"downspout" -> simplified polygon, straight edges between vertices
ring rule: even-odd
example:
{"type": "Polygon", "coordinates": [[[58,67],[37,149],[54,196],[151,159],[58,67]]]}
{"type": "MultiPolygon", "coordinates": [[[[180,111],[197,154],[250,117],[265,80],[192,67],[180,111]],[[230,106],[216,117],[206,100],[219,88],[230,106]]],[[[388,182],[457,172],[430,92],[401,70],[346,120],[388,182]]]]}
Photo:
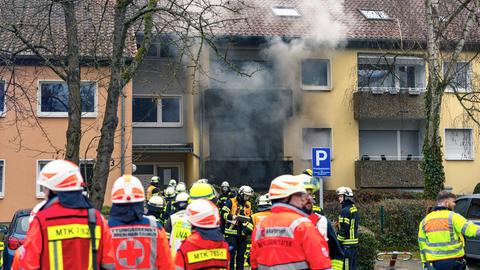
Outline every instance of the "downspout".
{"type": "Polygon", "coordinates": [[[121,175],[124,175],[125,171],[125,96],[122,92],[121,97],[121,146],[120,161],[120,165],[121,175]]]}
{"type": "Polygon", "coordinates": [[[204,90],[200,85],[200,115],[199,136],[199,152],[200,172],[200,178],[205,178],[205,170],[204,155],[204,151],[203,146],[204,148],[203,136],[204,116],[205,111],[204,104],[204,90]]]}

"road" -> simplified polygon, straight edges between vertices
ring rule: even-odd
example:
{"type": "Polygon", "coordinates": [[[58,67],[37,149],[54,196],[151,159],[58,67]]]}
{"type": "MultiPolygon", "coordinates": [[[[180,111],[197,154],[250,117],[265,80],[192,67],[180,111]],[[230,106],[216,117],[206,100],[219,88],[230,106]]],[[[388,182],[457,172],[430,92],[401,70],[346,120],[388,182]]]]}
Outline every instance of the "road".
{"type": "MultiPolygon", "coordinates": [[[[405,262],[399,261],[396,265],[396,270],[418,270],[422,269],[422,265],[420,261],[416,260],[412,260],[412,261],[405,262]]],[[[480,270],[480,261],[476,261],[472,262],[469,262],[468,267],[469,270],[480,270]]],[[[388,263],[389,262],[378,262],[375,266],[375,270],[383,270],[387,269],[388,263]]]]}

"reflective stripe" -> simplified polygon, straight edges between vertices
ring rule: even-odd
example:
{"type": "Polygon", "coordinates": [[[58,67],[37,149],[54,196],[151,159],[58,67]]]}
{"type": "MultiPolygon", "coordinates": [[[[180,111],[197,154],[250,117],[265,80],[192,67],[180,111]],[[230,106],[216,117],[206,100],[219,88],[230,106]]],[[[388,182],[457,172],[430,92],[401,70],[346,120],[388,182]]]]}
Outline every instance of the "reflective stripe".
{"type": "Polygon", "coordinates": [[[210,249],[193,251],[187,252],[187,260],[189,264],[201,262],[209,260],[227,260],[227,249],[225,248],[219,248],[217,249],[210,249]]]}
{"type": "Polygon", "coordinates": [[[63,270],[63,258],[62,241],[60,240],[56,240],[54,241],[49,241],[49,255],[50,269],[57,270],[63,270]]]}
{"type": "Polygon", "coordinates": [[[478,238],[480,235],[480,227],[478,230],[477,228],[476,235],[478,238]]]}
{"type": "MultiPolygon", "coordinates": [[[[150,262],[150,266],[154,266],[156,265],[157,251],[157,236],[153,237],[151,237],[151,243],[150,262]]],[[[157,229],[157,223],[155,220],[151,219],[149,219],[150,225],[153,231],[154,229],[155,233],[157,229]]]]}
{"type": "Polygon", "coordinates": [[[349,234],[350,239],[355,239],[355,219],[351,219],[350,230],[350,236],[349,234]]]}
{"type": "Polygon", "coordinates": [[[298,262],[282,264],[271,266],[267,266],[259,264],[258,266],[258,270],[290,270],[305,269],[309,269],[307,262],[302,261],[304,262],[298,262]]]}
{"type": "Polygon", "coordinates": [[[300,217],[302,218],[299,218],[295,220],[291,223],[289,227],[292,232],[296,229],[297,226],[304,222],[311,222],[308,218],[304,217],[300,217]]]}
{"type": "Polygon", "coordinates": [[[443,255],[447,255],[453,253],[455,253],[459,251],[463,250],[463,246],[461,246],[454,249],[446,250],[433,250],[423,249],[422,248],[421,253],[426,254],[443,255]]]}
{"type": "Polygon", "coordinates": [[[343,260],[336,259],[332,259],[331,261],[332,267],[332,269],[337,270],[343,270],[343,266],[344,264],[343,260]]]}
{"type": "Polygon", "coordinates": [[[466,222],[463,226],[461,232],[464,236],[465,234],[467,229],[470,224],[473,224],[470,222],[466,222]]]}
{"type": "Polygon", "coordinates": [[[294,238],[294,236],[292,230],[291,231],[290,227],[266,227],[268,228],[264,228],[264,236],[267,237],[283,237],[294,238]]]}
{"type": "Polygon", "coordinates": [[[349,258],[345,258],[344,263],[344,269],[350,269],[349,264],[349,258]]]}
{"type": "Polygon", "coordinates": [[[185,268],[178,266],[177,267],[176,265],[175,270],[185,270],[185,268]]]}
{"type": "MultiPolygon", "coordinates": [[[[59,240],[77,238],[83,238],[90,239],[90,232],[88,224],[69,224],[65,225],[52,226],[48,227],[47,228],[48,241],[59,240]]],[[[95,228],[95,235],[98,236],[97,240],[100,238],[101,230],[100,226],[98,224],[95,228]]]]}
{"type": "Polygon", "coordinates": [[[453,225],[453,216],[454,212],[452,212],[454,211],[450,212],[448,219],[448,223],[450,235],[450,238],[451,242],[455,240],[454,228],[453,225]]]}

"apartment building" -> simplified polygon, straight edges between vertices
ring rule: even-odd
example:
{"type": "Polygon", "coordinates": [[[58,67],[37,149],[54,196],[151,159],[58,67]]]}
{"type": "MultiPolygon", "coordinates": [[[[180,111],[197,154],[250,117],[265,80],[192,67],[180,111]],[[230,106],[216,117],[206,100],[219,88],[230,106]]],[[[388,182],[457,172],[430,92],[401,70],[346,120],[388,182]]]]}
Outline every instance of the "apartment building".
{"type": "MultiPolygon", "coordinates": [[[[427,76],[427,64],[420,49],[414,44],[425,40],[424,2],[419,0],[344,1],[343,11],[333,10],[330,15],[344,26],[345,35],[341,41],[326,39],[300,52],[292,50],[296,41],[312,34],[310,28],[320,26],[309,16],[311,7],[300,1],[283,2],[268,0],[254,6],[245,13],[249,23],[232,25],[222,29],[216,45],[219,52],[211,50],[203,52],[203,66],[208,68],[208,76],[192,89],[192,82],[188,74],[183,81],[177,75],[172,87],[164,88],[165,82],[172,81],[167,56],[157,49],[158,59],[151,59],[144,64],[145,72],[134,79],[134,96],[155,95],[167,100],[178,95],[179,106],[164,105],[160,108],[157,101],[157,123],[163,113],[175,112],[177,123],[172,126],[168,123],[145,126],[133,124],[133,149],[139,163],[148,165],[136,174],[144,176],[145,182],[153,175],[159,175],[164,182],[176,177],[189,183],[196,179],[205,177],[217,185],[226,179],[237,186],[247,184],[264,191],[275,176],[285,173],[299,173],[311,166],[311,147],[330,147],[332,151],[332,176],[324,179],[327,190],[346,185],[359,188],[380,188],[418,190],[423,189],[423,174],[420,168],[425,124],[424,98],[427,76]],[[163,66],[158,69],[162,75],[153,75],[151,66],[163,66]],[[157,82],[146,87],[142,82],[151,81],[154,76],[157,82]],[[227,64],[218,55],[229,55],[227,64]]],[[[475,149],[478,144],[475,123],[467,118],[451,89],[445,93],[442,111],[441,129],[447,186],[457,193],[470,193],[476,183],[480,164],[475,149]]],[[[461,91],[472,91],[479,66],[477,60],[470,62],[458,62],[453,83],[461,91]]],[[[338,25],[327,21],[324,30],[335,39],[335,33],[327,28],[338,25]]],[[[461,59],[468,59],[472,54],[467,49],[461,59]]],[[[139,110],[134,102],[133,115],[139,110]]],[[[476,32],[470,42],[476,44],[476,32]]]]}

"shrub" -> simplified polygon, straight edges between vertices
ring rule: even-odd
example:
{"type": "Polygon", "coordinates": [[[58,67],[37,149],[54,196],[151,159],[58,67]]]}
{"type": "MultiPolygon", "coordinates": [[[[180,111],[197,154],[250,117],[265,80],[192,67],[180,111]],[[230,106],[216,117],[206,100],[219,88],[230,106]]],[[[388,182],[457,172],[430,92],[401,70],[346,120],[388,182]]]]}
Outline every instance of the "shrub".
{"type": "Polygon", "coordinates": [[[480,183],[477,183],[473,191],[473,194],[479,194],[480,192],[480,183]]]}
{"type": "Polygon", "coordinates": [[[379,243],[375,236],[376,235],[365,227],[359,227],[359,242],[360,242],[358,254],[358,261],[357,265],[359,270],[369,270],[374,269],[375,259],[376,255],[378,251],[379,243]]]}

